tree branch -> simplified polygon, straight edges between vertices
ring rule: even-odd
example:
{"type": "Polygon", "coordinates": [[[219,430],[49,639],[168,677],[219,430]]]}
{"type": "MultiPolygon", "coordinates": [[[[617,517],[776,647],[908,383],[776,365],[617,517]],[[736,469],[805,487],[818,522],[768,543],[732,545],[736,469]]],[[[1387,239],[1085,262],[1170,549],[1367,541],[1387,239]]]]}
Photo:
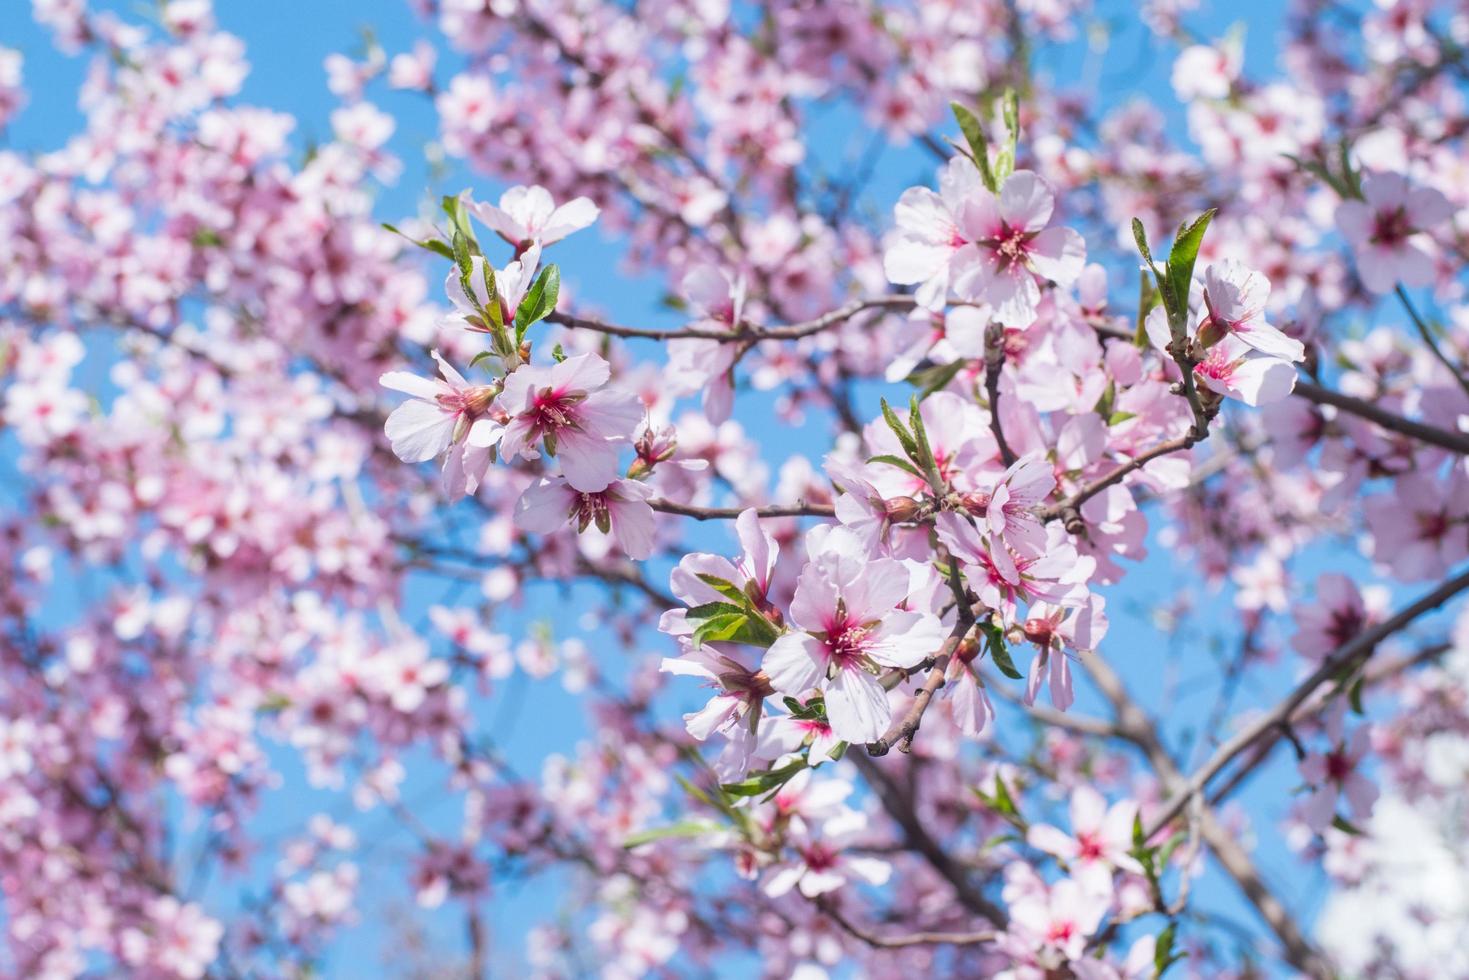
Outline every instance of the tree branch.
{"type": "Polygon", "coordinates": [[[1462,455],[1469,455],[1469,435],[1457,433],[1432,426],[1394,414],[1370,402],[1330,390],[1308,381],[1298,380],[1294,394],[1317,404],[1329,405],[1372,422],[1380,427],[1462,455]]]}
{"type": "Polygon", "coordinates": [[[611,324],[594,318],[576,316],[562,312],[554,312],[546,318],[550,321],[574,329],[584,329],[624,338],[657,340],[706,339],[729,343],[737,342],[752,343],[767,340],[792,340],[814,335],[841,323],[867,310],[880,309],[910,309],[916,304],[911,295],[895,294],[856,299],[810,320],[783,326],[762,327],[740,324],[728,329],[710,329],[691,327],[664,330],[611,324]]]}
{"type": "Polygon", "coordinates": [[[861,941],[875,948],[887,949],[902,948],[919,945],[968,945],[992,942],[997,934],[991,930],[961,933],[921,931],[892,937],[878,936],[853,924],[823,895],[813,900],[817,907],[847,933],[861,941]]]}
{"type": "Polygon", "coordinates": [[[1369,657],[1380,642],[1408,625],[1420,616],[1438,607],[1469,587],[1469,570],[1442,584],[1390,618],[1343,645],[1325,659],[1319,668],[1270,710],[1257,718],[1217,750],[1214,756],[1191,776],[1181,791],[1176,792],[1159,810],[1150,822],[1146,832],[1150,838],[1175,818],[1191,797],[1203,791],[1209,781],[1233,759],[1259,740],[1287,723],[1295,711],[1318,687],[1369,657]]]}
{"type": "MultiPolygon", "coordinates": [[[[704,507],[680,503],[660,498],[652,498],[647,502],[653,510],[664,513],[690,517],[700,521],[734,519],[749,508],[735,507],[704,507]]],[[[834,517],[834,506],[829,504],[810,504],[799,502],[791,505],[777,505],[755,508],[757,515],[763,518],[794,517],[834,517]]]]}

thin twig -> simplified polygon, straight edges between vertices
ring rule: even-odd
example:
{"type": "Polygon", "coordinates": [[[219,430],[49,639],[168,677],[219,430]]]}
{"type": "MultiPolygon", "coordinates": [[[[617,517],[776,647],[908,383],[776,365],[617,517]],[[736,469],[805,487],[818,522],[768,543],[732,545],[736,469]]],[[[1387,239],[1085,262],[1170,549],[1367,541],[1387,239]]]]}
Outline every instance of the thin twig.
{"type": "Polygon", "coordinates": [[[1181,790],[1176,792],[1154,815],[1145,832],[1150,837],[1173,820],[1193,796],[1203,792],[1208,782],[1232,760],[1256,742],[1288,723],[1295,710],[1323,684],[1370,656],[1380,642],[1408,625],[1420,616],[1435,609],[1469,587],[1469,570],[1442,584],[1379,625],[1360,634],[1329,655],[1316,670],[1270,710],[1257,718],[1217,750],[1214,756],[1192,775],[1181,790]]]}
{"type": "Polygon", "coordinates": [[[970,945],[992,942],[997,934],[992,930],[969,932],[932,932],[924,931],[889,937],[878,936],[852,923],[832,903],[823,896],[813,900],[818,908],[848,934],[873,947],[885,949],[902,948],[920,945],[970,945]]]}
{"type": "Polygon", "coordinates": [[[1469,380],[1453,362],[1444,353],[1438,345],[1429,327],[1419,314],[1405,289],[1399,285],[1395,287],[1395,292],[1408,314],[1420,336],[1431,352],[1449,372],[1468,396],[1469,394],[1469,380]]]}
{"type": "Polygon", "coordinates": [[[705,339],[729,343],[751,343],[766,340],[792,340],[814,335],[841,323],[867,310],[880,309],[908,309],[916,305],[911,295],[894,294],[856,299],[810,320],[788,325],[764,327],[740,324],[728,329],[713,329],[690,327],[665,330],[627,326],[609,323],[593,318],[577,316],[558,311],[548,315],[547,320],[574,329],[583,329],[625,338],[658,340],[705,339]]]}
{"type": "MultiPolygon", "coordinates": [[[[660,498],[652,498],[647,502],[652,509],[659,512],[689,517],[700,521],[734,519],[750,508],[736,507],[705,507],[675,502],[660,498]]],[[[758,516],[764,518],[797,517],[834,517],[834,505],[799,502],[791,505],[776,505],[754,508],[758,516]]]]}

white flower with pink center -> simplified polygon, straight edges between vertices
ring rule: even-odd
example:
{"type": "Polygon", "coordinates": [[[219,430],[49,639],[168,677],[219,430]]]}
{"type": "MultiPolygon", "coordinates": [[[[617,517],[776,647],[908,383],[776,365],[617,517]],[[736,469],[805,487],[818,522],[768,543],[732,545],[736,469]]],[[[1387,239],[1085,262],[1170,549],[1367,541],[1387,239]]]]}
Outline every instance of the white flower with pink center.
{"type": "Polygon", "coordinates": [[[1258,406],[1284,400],[1294,389],[1298,374],[1291,363],[1280,358],[1262,353],[1234,334],[1230,334],[1208,349],[1204,358],[1194,368],[1196,380],[1212,391],[1252,406],[1258,406]]]}
{"type": "Polygon", "coordinates": [[[914,297],[920,306],[935,311],[942,310],[947,301],[952,280],[962,260],[961,253],[972,243],[960,230],[959,217],[971,195],[983,191],[980,175],[972,162],[962,157],[955,157],[939,172],[939,193],[924,187],[907,188],[895,206],[896,240],[884,253],[884,268],[888,281],[900,285],[920,285],[914,297]]]}
{"type": "Polygon", "coordinates": [[[545,247],[593,224],[600,213],[598,207],[588,197],[578,197],[558,207],[548,190],[537,185],[512,187],[501,196],[498,206],[466,199],[466,207],[473,215],[507,242],[523,251],[533,244],[545,247]]]}
{"type": "Polygon", "coordinates": [[[891,709],[879,675],[887,668],[912,668],[939,649],[946,633],[943,624],[932,614],[897,609],[908,596],[910,577],[907,568],[896,559],[870,559],[855,535],[842,528],[830,529],[801,573],[791,608],[791,621],[797,629],[784,634],[767,650],[762,666],[776,691],[798,697],[814,687],[822,692],[833,733],[847,742],[860,743],[875,741],[891,722],[891,709]]]}
{"type": "Polygon", "coordinates": [[[593,525],[603,534],[610,535],[622,551],[634,560],[644,560],[652,554],[655,528],[653,511],[647,502],[654,492],[647,484],[631,480],[614,480],[600,491],[578,491],[563,477],[542,479],[525,490],[516,506],[516,523],[525,530],[542,534],[552,533],[572,521],[580,534],[593,525]]]}
{"type": "Polygon", "coordinates": [[[1027,841],[1031,846],[1055,856],[1066,862],[1076,880],[1094,894],[1111,895],[1111,876],[1116,869],[1142,875],[1143,868],[1131,854],[1133,825],[1138,809],[1137,801],[1125,800],[1108,807],[1103,796],[1090,786],[1080,785],[1072,793],[1070,809],[1072,832],[1068,834],[1056,827],[1045,824],[1032,825],[1027,834],[1027,841]]]}
{"type": "MultiPolygon", "coordinates": [[[[728,419],[733,403],[733,390],[730,374],[738,345],[718,340],[694,338],[669,341],[666,375],[674,392],[684,395],[702,391],[705,414],[711,422],[718,424],[728,419]]],[[[699,318],[692,326],[702,330],[735,330],[742,318],[746,287],[742,277],[732,278],[713,264],[694,267],[682,280],[679,288],[699,318]]]]}
{"type": "Polygon", "coordinates": [[[1203,299],[1207,310],[1206,318],[1200,326],[1201,337],[1233,335],[1261,353],[1294,362],[1304,361],[1305,349],[1299,341],[1289,337],[1265,320],[1264,310],[1270,291],[1270,282],[1264,275],[1233,259],[1211,264],[1205,271],[1203,299]]]}
{"type": "Polygon", "coordinates": [[[1035,948],[1051,966],[1059,968],[1062,962],[1079,959],[1085,954],[1087,939],[1095,932],[1107,910],[1110,896],[1093,893],[1073,879],[1063,879],[1048,887],[1039,885],[1013,901],[1010,908],[1012,940],[1019,940],[1035,948]]]}
{"type": "Polygon", "coordinates": [[[1357,261],[1357,272],[1366,288],[1375,293],[1387,293],[1399,284],[1410,287],[1424,286],[1432,281],[1434,273],[1433,246],[1427,232],[1452,216],[1454,207],[1437,189],[1416,187],[1398,173],[1381,173],[1367,176],[1362,185],[1363,200],[1344,200],[1336,210],[1336,226],[1352,247],[1357,261]]]}
{"type": "Polygon", "coordinates": [[[643,416],[643,407],[635,394],[603,389],[611,373],[606,360],[588,352],[548,367],[524,366],[507,376],[499,404],[509,417],[499,438],[501,454],[508,459],[517,455],[534,460],[538,443],[559,460],[569,486],[586,494],[603,490],[616,478],[619,445],[628,440],[643,416]]]}
{"type": "Polygon", "coordinates": [[[764,886],[765,893],[774,899],[796,888],[804,897],[813,898],[837,890],[854,878],[876,885],[885,884],[891,874],[891,866],[886,862],[876,858],[849,853],[848,849],[866,828],[867,818],[859,812],[848,810],[826,821],[822,826],[820,836],[810,837],[804,834],[793,834],[796,857],[776,869],[764,886]]]}
{"type": "Polygon", "coordinates": [[[398,371],[385,373],[379,380],[382,386],[412,395],[414,399],[402,404],[389,415],[384,430],[399,460],[411,463],[424,462],[443,454],[455,442],[464,437],[471,423],[487,410],[495,394],[492,386],[471,384],[435,351],[431,354],[439,366],[443,380],[424,379],[408,372],[398,371]]]}
{"type": "Polygon", "coordinates": [[[1064,288],[1076,282],[1085,265],[1085,244],[1074,229],[1049,226],[1056,200],[1050,187],[1040,176],[1024,169],[1009,175],[997,196],[981,188],[969,196],[960,215],[959,233],[973,245],[966,248],[955,264],[963,264],[953,286],[961,296],[993,306],[995,319],[1010,327],[1023,328],[1034,322],[1040,297],[1040,281],[1049,280],[1064,288]]]}
{"type": "Polygon", "coordinates": [[[1302,815],[1306,824],[1317,833],[1324,832],[1338,815],[1339,800],[1345,799],[1352,820],[1359,826],[1365,826],[1379,794],[1378,786],[1362,772],[1362,763],[1370,748],[1370,729],[1367,725],[1358,726],[1349,736],[1344,733],[1345,700],[1340,700],[1327,716],[1326,727],[1331,746],[1324,752],[1310,752],[1298,765],[1300,776],[1312,789],[1302,805],[1302,815]]]}

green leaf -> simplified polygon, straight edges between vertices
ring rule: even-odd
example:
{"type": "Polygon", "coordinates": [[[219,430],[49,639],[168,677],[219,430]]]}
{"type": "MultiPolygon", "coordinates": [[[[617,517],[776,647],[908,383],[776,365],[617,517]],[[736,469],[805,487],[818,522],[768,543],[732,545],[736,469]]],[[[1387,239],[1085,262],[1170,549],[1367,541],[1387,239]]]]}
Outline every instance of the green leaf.
{"type": "Polygon", "coordinates": [[[1023,679],[1024,675],[1017,669],[1011,657],[1002,631],[992,624],[984,624],[983,629],[986,636],[987,652],[997,668],[1007,677],[1013,679],[1023,679]]]}
{"type": "Polygon", "coordinates": [[[470,245],[473,254],[481,254],[463,202],[458,196],[447,195],[441,198],[441,206],[450,221],[452,230],[463,236],[470,245]]]}
{"type": "Polygon", "coordinates": [[[994,175],[997,186],[1002,186],[1008,177],[1013,172],[1018,153],[1018,146],[1020,131],[1018,94],[1012,89],[1007,89],[1001,99],[1002,115],[1007,133],[1007,144],[997,155],[994,167],[994,175]]]}
{"type": "Polygon", "coordinates": [[[799,772],[807,767],[806,759],[800,758],[779,769],[758,773],[738,782],[722,784],[720,789],[729,794],[735,796],[758,796],[782,786],[799,772]]]}
{"type": "Polygon", "coordinates": [[[1174,954],[1177,927],[1176,922],[1170,922],[1157,938],[1155,947],[1154,962],[1155,969],[1154,980],[1159,980],[1170,966],[1184,958],[1186,954],[1174,954]]]}
{"type": "Polygon", "coordinates": [[[1135,412],[1114,411],[1108,417],[1108,426],[1114,426],[1137,416],[1135,412]]]}
{"type": "Polygon", "coordinates": [[[1331,825],[1337,829],[1352,836],[1364,836],[1364,832],[1353,824],[1340,815],[1333,817],[1331,825]]]}
{"type": "Polygon", "coordinates": [[[402,237],[416,246],[435,253],[451,260],[455,258],[452,248],[447,244],[437,239],[418,240],[413,238],[391,224],[384,222],[382,227],[392,233],[402,237]]]}
{"type": "Polygon", "coordinates": [[[703,573],[698,573],[697,578],[720,594],[731,600],[741,608],[746,608],[747,598],[740,588],[727,580],[711,574],[703,573]]]}
{"type": "Polygon", "coordinates": [[[1011,795],[1003,779],[997,774],[995,778],[995,784],[996,790],[994,796],[997,811],[1006,816],[1020,818],[1020,812],[1011,795]]]}
{"type": "Polygon", "coordinates": [[[711,602],[690,609],[686,615],[689,621],[697,624],[691,640],[696,647],[706,642],[731,642],[766,647],[770,646],[779,635],[774,626],[765,618],[737,605],[723,602],[711,602]]]}
{"type": "Polygon", "coordinates": [[[1363,686],[1365,675],[1359,677],[1353,682],[1348,691],[1349,704],[1353,712],[1360,716],[1365,714],[1362,700],[1363,686]]]}
{"type": "Polygon", "coordinates": [[[1147,242],[1145,229],[1140,219],[1134,217],[1132,221],[1132,228],[1134,239],[1140,253],[1155,277],[1157,276],[1157,268],[1147,242]]]}
{"type": "Polygon", "coordinates": [[[461,284],[470,302],[477,302],[476,291],[472,288],[471,279],[473,268],[473,254],[470,250],[468,238],[456,229],[452,239],[452,254],[459,271],[461,284]]]}
{"type": "Polygon", "coordinates": [[[716,825],[699,821],[687,821],[668,826],[646,830],[631,835],[623,841],[623,847],[628,850],[660,839],[696,837],[720,831],[722,828],[716,825]]]}
{"type": "Polygon", "coordinates": [[[1176,314],[1180,317],[1186,316],[1193,270],[1206,230],[1218,210],[1211,208],[1203,213],[1191,223],[1181,227],[1172,245],[1167,263],[1168,286],[1177,304],[1176,314]]]}
{"type": "Polygon", "coordinates": [[[558,265],[551,264],[542,271],[520,303],[515,315],[517,340],[521,340],[529,327],[547,316],[554,311],[559,294],[560,278],[558,265]]]}
{"type": "Polygon", "coordinates": [[[472,369],[482,361],[495,357],[495,353],[491,351],[481,351],[474,355],[470,361],[468,366],[472,369]]]}
{"type": "Polygon", "coordinates": [[[919,462],[917,443],[885,399],[881,399],[880,402],[882,414],[884,419],[896,436],[908,457],[916,463],[919,462]]]}
{"type": "Polygon", "coordinates": [[[946,364],[933,366],[912,372],[906,380],[919,389],[919,399],[923,400],[945,387],[966,367],[968,362],[962,358],[946,364]]]}
{"type": "Polygon", "coordinates": [[[990,165],[987,143],[980,121],[972,112],[957,102],[951,102],[951,109],[970,149],[983,182],[992,193],[998,193],[998,184],[990,165]]]}
{"type": "Polygon", "coordinates": [[[926,432],[922,418],[918,399],[915,394],[910,397],[909,425],[914,435],[919,455],[916,461],[925,472],[936,469],[936,462],[926,432]]]}
{"type": "Polygon", "coordinates": [[[883,463],[897,467],[916,477],[922,478],[922,474],[909,462],[899,457],[889,454],[881,454],[869,458],[867,463],[883,463]]]}

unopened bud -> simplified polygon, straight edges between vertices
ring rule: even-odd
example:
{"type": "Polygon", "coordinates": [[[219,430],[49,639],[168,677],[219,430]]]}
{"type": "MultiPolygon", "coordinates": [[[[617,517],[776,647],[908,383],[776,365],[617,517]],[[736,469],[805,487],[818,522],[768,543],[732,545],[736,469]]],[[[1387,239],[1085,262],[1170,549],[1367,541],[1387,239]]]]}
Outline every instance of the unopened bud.
{"type": "Polygon", "coordinates": [[[970,636],[963,639],[956,648],[955,655],[961,663],[967,664],[973,661],[980,653],[980,645],[977,638],[970,636]]]}
{"type": "Polygon", "coordinates": [[[909,496],[899,496],[883,501],[887,519],[893,523],[908,523],[916,520],[920,507],[919,502],[909,496]]]}
{"type": "Polygon", "coordinates": [[[1042,647],[1049,647],[1054,635],[1054,626],[1050,620],[1039,618],[1030,618],[1023,623],[1021,630],[1026,639],[1042,647]]]}
{"type": "Polygon", "coordinates": [[[1197,336],[1197,341],[1200,346],[1206,349],[1213,346],[1223,339],[1228,332],[1228,327],[1217,319],[1211,316],[1206,318],[1199,328],[1197,336]]]}
{"type": "Polygon", "coordinates": [[[983,491],[971,491],[960,495],[961,506],[969,513],[975,515],[982,515],[987,511],[991,500],[991,495],[983,491]]]}

